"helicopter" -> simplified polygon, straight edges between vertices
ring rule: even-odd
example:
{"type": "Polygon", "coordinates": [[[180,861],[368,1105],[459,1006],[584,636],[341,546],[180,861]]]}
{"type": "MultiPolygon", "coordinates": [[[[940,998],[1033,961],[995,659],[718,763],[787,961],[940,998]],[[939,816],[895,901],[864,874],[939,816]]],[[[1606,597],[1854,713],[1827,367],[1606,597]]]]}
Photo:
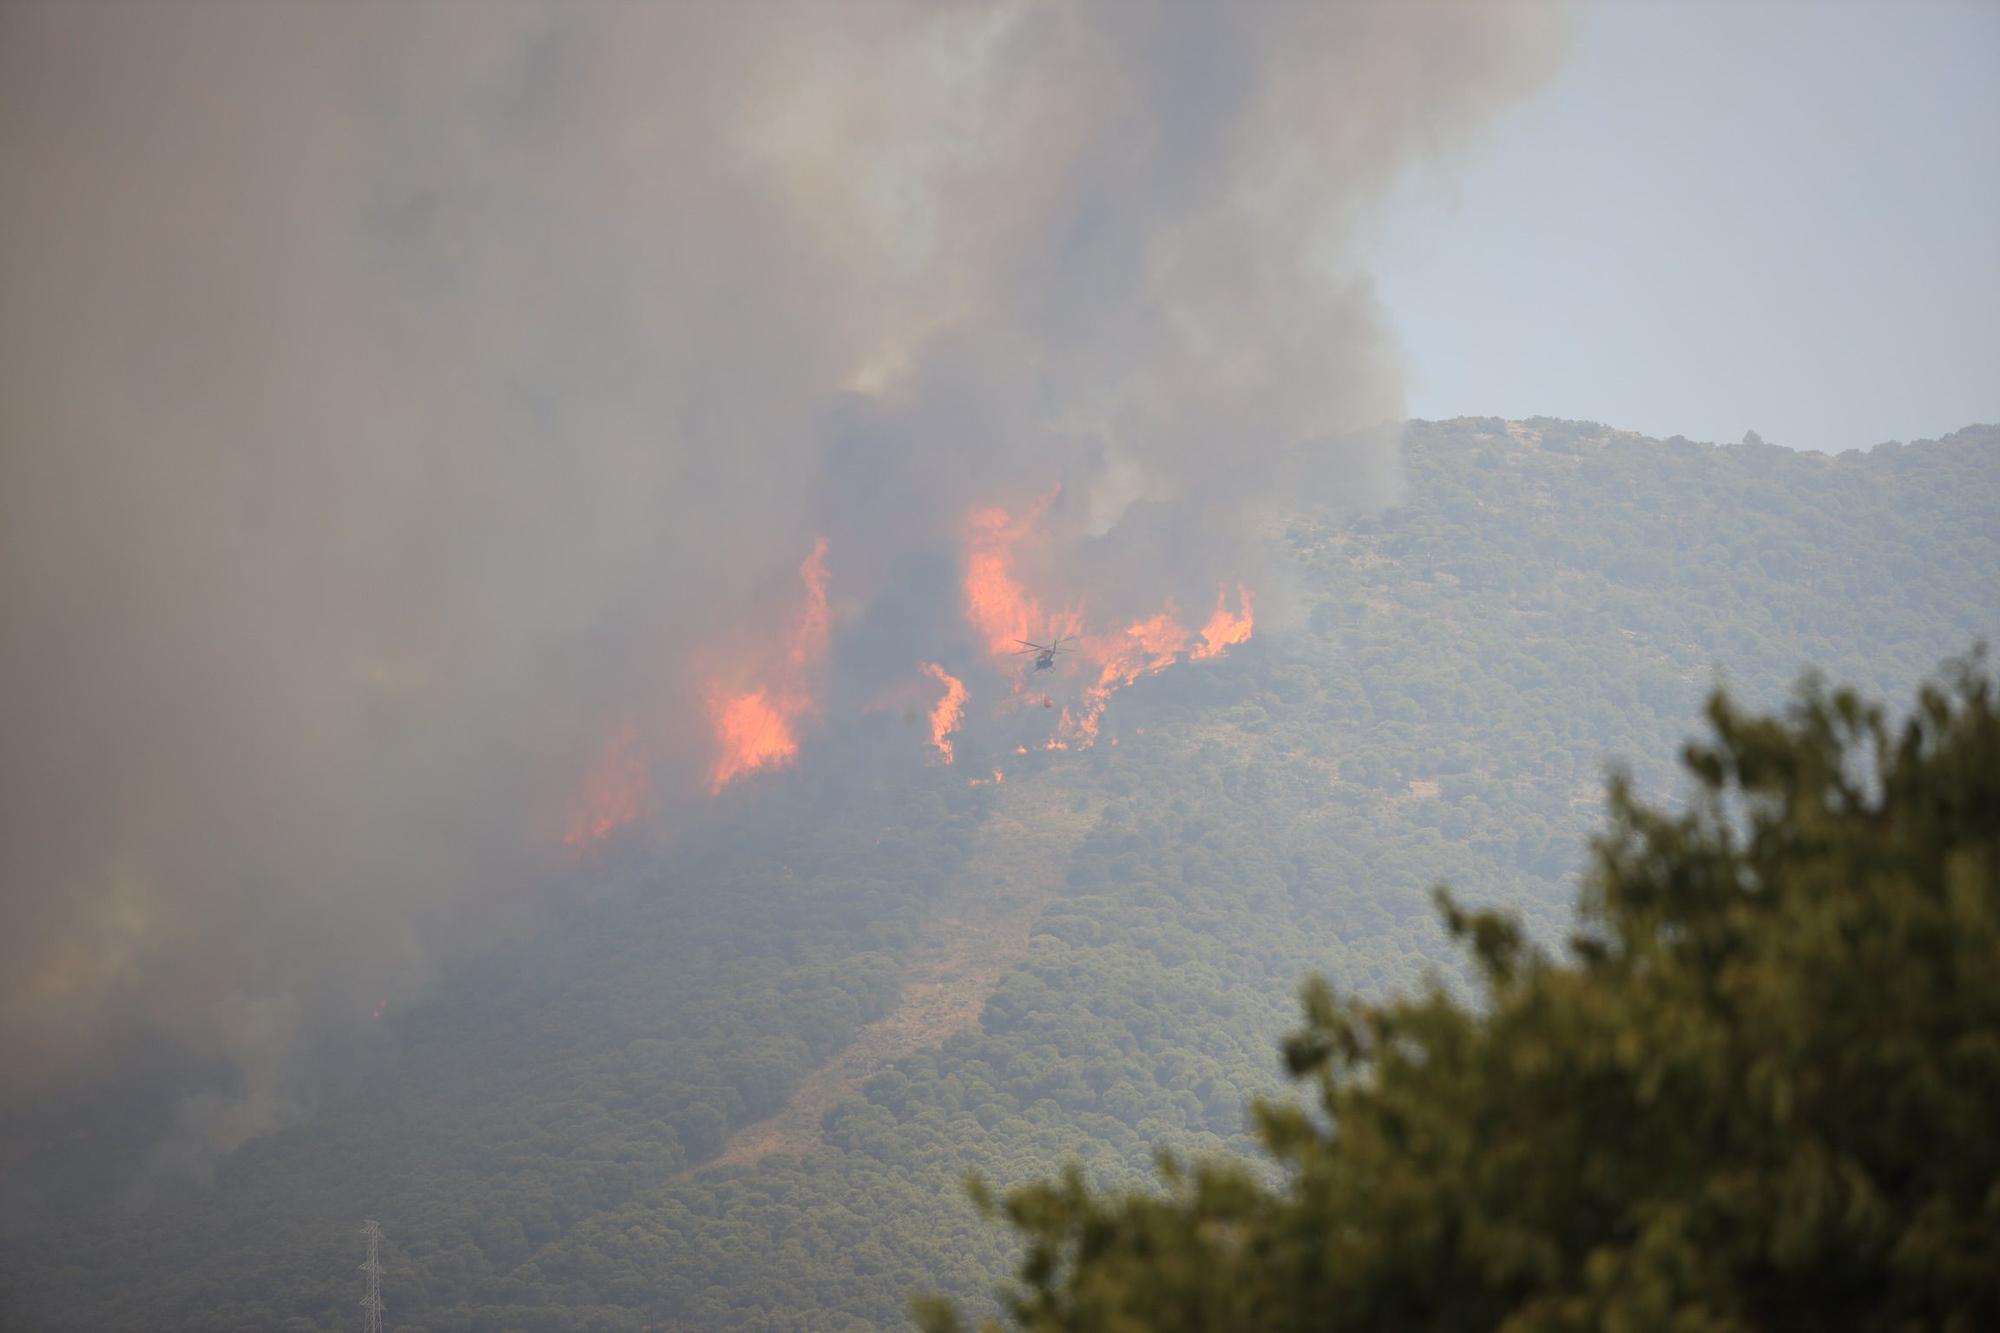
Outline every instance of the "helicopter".
{"type": "Polygon", "coordinates": [[[1067,641],[1074,638],[1074,635],[1065,635],[1055,638],[1050,645],[1042,645],[1023,640],[1015,640],[1024,646],[1014,655],[1036,654],[1034,669],[1038,671],[1053,668],[1057,654],[1075,650],[1061,646],[1067,641]]]}

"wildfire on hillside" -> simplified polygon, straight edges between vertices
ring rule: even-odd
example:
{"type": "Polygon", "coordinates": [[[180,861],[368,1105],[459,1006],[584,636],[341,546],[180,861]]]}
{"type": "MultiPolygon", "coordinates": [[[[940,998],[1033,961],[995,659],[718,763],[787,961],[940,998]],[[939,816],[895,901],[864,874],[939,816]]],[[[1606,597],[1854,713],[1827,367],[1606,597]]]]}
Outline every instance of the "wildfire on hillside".
{"type": "Polygon", "coordinates": [[[1201,631],[1202,643],[1194,648],[1192,656],[1196,661],[1220,656],[1228,647],[1247,642],[1253,632],[1253,595],[1247,587],[1238,584],[1238,610],[1232,614],[1226,607],[1226,590],[1219,588],[1214,612],[1201,631]]]}
{"type": "Polygon", "coordinates": [[[642,813],[651,791],[651,758],[636,725],[628,723],[614,732],[596,766],[585,776],[583,788],[573,808],[563,842],[572,849],[581,849],[600,841],[619,828],[636,820],[642,813]]]}
{"type": "Polygon", "coordinates": [[[1016,517],[997,505],[974,509],[965,522],[963,590],[965,619],[985,640],[988,651],[997,657],[1018,654],[1025,643],[1049,641],[1079,632],[1081,614],[1075,609],[1050,611],[1023,587],[1016,569],[1019,548],[1037,534],[1040,524],[1058,492],[1053,489],[1016,517]]]}
{"type": "Polygon", "coordinates": [[[1214,612],[1198,633],[1186,626],[1171,598],[1157,611],[1109,632],[1090,632],[1085,602],[1078,600],[1059,613],[1045,613],[1042,600],[1022,585],[1016,555],[1038,537],[1055,492],[1050,493],[1016,516],[999,507],[976,508],[967,518],[964,561],[964,603],[967,619],[994,657],[1012,664],[1017,691],[1026,668],[1022,644],[1053,644],[1074,638],[1073,651],[1093,672],[1075,706],[1064,704],[1054,734],[1043,745],[1050,750],[1089,748],[1097,739],[1103,714],[1116,690],[1183,660],[1208,660],[1249,639],[1254,629],[1253,598],[1248,588],[1238,584],[1236,609],[1230,610],[1226,587],[1218,587],[1214,612]]]}
{"type": "Polygon", "coordinates": [[[828,543],[822,536],[800,567],[799,573],[806,595],[787,637],[784,664],[773,672],[777,681],[734,691],[719,682],[710,682],[709,707],[716,754],[710,772],[710,792],[718,793],[745,774],[788,765],[798,757],[797,724],[818,709],[806,678],[825,655],[830,633],[826,559],[828,543]]]}
{"type": "MultiPolygon", "coordinates": [[[[928,744],[942,764],[951,765],[981,681],[1005,688],[993,708],[1003,712],[1035,707],[1054,713],[1048,733],[1010,746],[1016,754],[1087,749],[1098,741],[1103,717],[1116,691],[1181,662],[1212,659],[1252,637],[1254,599],[1248,586],[1218,586],[1213,611],[1197,630],[1169,597],[1150,613],[1111,621],[1092,615],[1088,571],[1064,570],[1053,555],[1061,548],[1048,532],[1056,488],[1018,510],[990,504],[969,510],[960,531],[960,615],[988,660],[988,675],[953,674],[936,661],[920,660],[915,673],[888,687],[879,698],[903,698],[907,717],[928,724],[928,744]],[[933,685],[943,690],[923,704],[911,696],[933,685]],[[1044,666],[1041,652],[1029,644],[1058,649],[1044,666]],[[1030,691],[1029,680],[1050,683],[1030,691]]],[[[804,726],[823,712],[819,681],[833,640],[827,539],[820,538],[797,568],[798,596],[781,636],[766,636],[764,653],[730,667],[709,666],[698,676],[711,746],[704,776],[707,791],[716,794],[758,773],[785,768],[799,759],[804,726]]],[[[649,741],[654,733],[628,722],[616,731],[583,781],[563,838],[572,849],[588,849],[646,815],[661,758],[649,741]]],[[[997,768],[990,777],[968,779],[975,787],[1004,781],[997,768]]]]}
{"type": "Polygon", "coordinates": [[[793,693],[775,693],[759,688],[735,695],[718,694],[711,697],[709,706],[716,747],[709,783],[711,792],[718,793],[739,778],[762,769],[782,767],[795,760],[799,751],[794,722],[813,708],[810,696],[793,693]]]}
{"type": "Polygon", "coordinates": [[[951,736],[960,726],[968,693],[964,683],[944,670],[942,666],[927,662],[920,665],[923,672],[944,686],[945,692],[930,712],[931,743],[938,752],[944,764],[949,765],[954,762],[954,749],[951,736]]]}
{"type": "MultiPolygon", "coordinates": [[[[791,764],[799,753],[799,724],[819,710],[812,688],[814,673],[827,652],[830,636],[826,538],[820,538],[798,569],[804,594],[785,634],[781,650],[763,671],[711,672],[704,694],[713,750],[706,782],[714,794],[748,774],[791,764]]],[[[562,842],[574,851],[586,850],[643,817],[652,798],[657,755],[646,728],[629,721],[618,727],[583,780],[567,820],[562,842]]]]}

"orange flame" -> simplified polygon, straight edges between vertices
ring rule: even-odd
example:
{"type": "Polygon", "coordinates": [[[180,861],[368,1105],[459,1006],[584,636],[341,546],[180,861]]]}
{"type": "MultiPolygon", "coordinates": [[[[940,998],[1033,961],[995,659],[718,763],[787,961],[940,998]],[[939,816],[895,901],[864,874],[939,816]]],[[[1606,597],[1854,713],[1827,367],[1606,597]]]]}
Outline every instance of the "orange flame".
{"type": "Polygon", "coordinates": [[[1253,625],[1251,591],[1238,584],[1236,611],[1229,610],[1226,587],[1218,587],[1215,610],[1198,635],[1182,624],[1171,600],[1161,611],[1109,634],[1082,634],[1081,606],[1052,614],[1024,587],[1016,571],[1018,549],[1038,531],[1042,517],[1058,492],[1052,491],[1019,517],[998,506],[972,510],[966,520],[964,594],[966,619],[995,656],[1017,657],[1026,641],[1045,642],[1042,635],[1081,635],[1073,649],[1097,671],[1076,710],[1065,705],[1047,749],[1087,748],[1097,739],[1102,714],[1116,690],[1181,661],[1210,659],[1251,637],[1253,625]]]}
{"type": "Polygon", "coordinates": [[[999,506],[972,510],[966,521],[964,592],[966,619],[986,639],[989,651],[997,656],[1014,655],[1026,641],[1041,642],[1044,635],[1073,633],[1078,625],[1075,612],[1065,612],[1051,618],[1039,601],[1025,590],[1014,573],[1016,549],[1036,530],[1042,517],[1058,492],[1053,489],[1017,519],[999,506]]]}
{"type": "Polygon", "coordinates": [[[744,774],[789,765],[797,756],[796,722],[816,711],[816,704],[804,682],[805,673],[825,655],[829,637],[826,556],[829,543],[822,536],[799,568],[806,598],[788,635],[786,661],[780,684],[733,692],[712,683],[709,696],[709,711],[716,743],[716,756],[710,771],[710,791],[717,794],[744,774]]]}
{"type": "Polygon", "coordinates": [[[1253,629],[1253,595],[1246,586],[1237,585],[1239,612],[1232,615],[1226,608],[1226,590],[1218,587],[1215,611],[1201,632],[1202,643],[1193,650],[1192,657],[1197,661],[1219,656],[1227,647],[1246,642],[1251,638],[1253,629]]]}
{"type": "Polygon", "coordinates": [[[1130,684],[1141,676],[1158,672],[1173,664],[1188,648],[1191,638],[1189,631],[1177,622],[1175,606],[1170,601],[1164,610],[1147,619],[1131,623],[1121,634],[1089,637],[1084,644],[1084,653],[1100,667],[1100,685],[1130,684]]]}
{"type": "Polygon", "coordinates": [[[999,768],[995,768],[990,778],[972,778],[968,780],[968,787],[977,787],[987,785],[1003,785],[1005,781],[1004,773],[999,768]]]}
{"type": "Polygon", "coordinates": [[[651,790],[652,770],[650,759],[637,727],[629,723],[614,734],[595,768],[585,778],[583,789],[572,813],[563,841],[566,846],[578,850],[602,840],[617,829],[636,820],[642,814],[651,790]]]}
{"type": "Polygon", "coordinates": [[[737,696],[714,696],[709,705],[718,751],[710,776],[710,791],[718,793],[739,776],[768,767],[783,767],[795,759],[799,748],[793,729],[794,719],[810,709],[810,699],[785,693],[774,697],[761,688],[737,696]]]}
{"type": "Polygon", "coordinates": [[[954,762],[954,748],[950,737],[960,726],[968,691],[962,681],[946,672],[939,664],[921,663],[921,670],[945,686],[945,694],[930,712],[931,740],[946,766],[954,762]]]}
{"type": "Polygon", "coordinates": [[[1120,634],[1084,637],[1082,653],[1100,668],[1096,682],[1085,689],[1082,709],[1073,714],[1066,708],[1058,728],[1058,740],[1085,749],[1097,740],[1101,718],[1114,692],[1142,677],[1162,671],[1185,655],[1192,661],[1219,657],[1228,647],[1249,640],[1253,630],[1252,595],[1246,587],[1237,586],[1239,611],[1232,614],[1226,606],[1226,589],[1219,588],[1215,610],[1198,638],[1179,623],[1173,603],[1152,617],[1131,623],[1120,634]]]}
{"type": "Polygon", "coordinates": [[[1050,748],[1089,747],[1098,737],[1100,719],[1112,695],[1121,687],[1171,666],[1187,651],[1193,636],[1178,620],[1172,602],[1152,617],[1131,623],[1119,634],[1086,636],[1081,645],[1084,656],[1098,667],[1098,679],[1085,689],[1082,708],[1074,713],[1066,707],[1058,725],[1057,743],[1050,748]]]}

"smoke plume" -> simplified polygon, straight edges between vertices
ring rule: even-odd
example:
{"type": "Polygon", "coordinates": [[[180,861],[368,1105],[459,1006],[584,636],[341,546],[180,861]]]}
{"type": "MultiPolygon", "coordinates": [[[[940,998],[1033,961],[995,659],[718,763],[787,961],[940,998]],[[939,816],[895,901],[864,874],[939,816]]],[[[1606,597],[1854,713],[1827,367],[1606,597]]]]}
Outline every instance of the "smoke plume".
{"type": "Polygon", "coordinates": [[[1315,444],[1401,415],[1397,354],[1354,254],[1371,208],[1404,172],[1434,163],[1547,72],[1563,37],[1547,5],[864,3],[779,5],[8,4],[0,19],[0,728],[0,1058],[17,1104],[83,1084],[139,1046],[236,1067],[236,1083],[180,1108],[190,1152],[228,1149],[284,1115],[290,1050],[414,995],[440,959],[518,921],[598,830],[711,800],[710,788],[757,779],[718,768],[714,710],[757,690],[806,746],[827,655],[883,653],[886,670],[960,674],[980,640],[965,624],[958,575],[969,514],[1047,508],[1017,576],[1106,634],[1178,597],[1190,652],[1248,634],[1249,541],[1279,479],[1307,470],[1363,494],[1387,475],[1388,446],[1330,453],[1315,444]],[[802,572],[819,554],[818,644],[801,644],[802,572]]]}

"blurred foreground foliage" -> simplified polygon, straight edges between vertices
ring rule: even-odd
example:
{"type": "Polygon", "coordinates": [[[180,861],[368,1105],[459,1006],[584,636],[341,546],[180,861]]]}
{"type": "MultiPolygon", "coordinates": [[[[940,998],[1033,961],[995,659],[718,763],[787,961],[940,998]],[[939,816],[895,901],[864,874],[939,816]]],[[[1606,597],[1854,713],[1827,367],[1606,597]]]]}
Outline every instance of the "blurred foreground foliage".
{"type": "MultiPolygon", "coordinates": [[[[1900,729],[1853,692],[1808,687],[1785,717],[1745,715],[1718,692],[1708,709],[1714,737],[1683,752],[1694,795],[1678,810],[1647,805],[1616,780],[1566,960],[1531,945],[1504,915],[1466,912],[1438,893],[1449,931],[1474,954],[1485,1002],[1469,1007],[1442,990],[1386,1004],[1340,997],[1322,981],[1307,986],[1304,1027],[1284,1047],[1290,1073],[1313,1088],[1312,1104],[1266,1100],[1257,1109],[1260,1140],[1278,1169],[1247,1161],[1161,1162],[1166,1192],[1096,1193],[1076,1171],[993,1202],[1028,1242],[1008,1314],[1031,1330],[1978,1329],[2000,1328],[2000,724],[1992,682],[1976,661],[1926,689],[1900,729]]],[[[922,1307],[934,1333],[960,1326],[947,1304],[922,1307]]]]}

